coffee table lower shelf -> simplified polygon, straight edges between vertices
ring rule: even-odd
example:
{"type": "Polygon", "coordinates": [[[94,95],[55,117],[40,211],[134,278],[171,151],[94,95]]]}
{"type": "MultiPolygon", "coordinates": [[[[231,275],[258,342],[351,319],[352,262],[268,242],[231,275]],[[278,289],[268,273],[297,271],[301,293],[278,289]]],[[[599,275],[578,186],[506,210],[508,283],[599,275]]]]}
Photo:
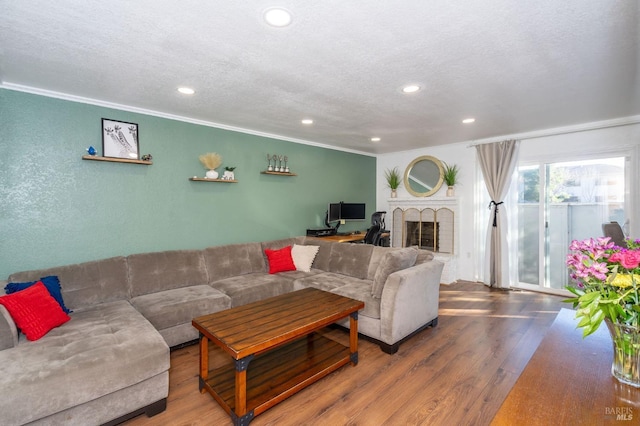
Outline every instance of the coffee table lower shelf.
{"type": "MultiPolygon", "coordinates": [[[[246,389],[246,407],[250,418],[256,416],[318,380],[350,362],[357,363],[357,358],[352,359],[350,348],[314,332],[304,337],[259,355],[252,359],[247,369],[246,389]]],[[[235,386],[236,375],[234,369],[225,366],[210,370],[207,379],[201,379],[200,388],[208,391],[232,418],[238,418],[235,408],[235,386]]]]}

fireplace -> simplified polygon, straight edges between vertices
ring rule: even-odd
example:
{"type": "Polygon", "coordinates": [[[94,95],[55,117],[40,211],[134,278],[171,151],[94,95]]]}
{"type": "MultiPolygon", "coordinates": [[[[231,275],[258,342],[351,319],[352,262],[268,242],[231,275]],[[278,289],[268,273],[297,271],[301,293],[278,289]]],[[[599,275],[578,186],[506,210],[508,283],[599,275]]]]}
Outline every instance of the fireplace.
{"type": "Polygon", "coordinates": [[[397,247],[418,246],[421,248],[433,251],[437,253],[443,253],[454,254],[454,211],[446,206],[438,209],[430,208],[411,208],[403,209],[398,207],[392,210],[392,246],[397,247]]]}
{"type": "Polygon", "coordinates": [[[448,284],[455,282],[458,277],[457,265],[458,259],[455,242],[458,237],[458,225],[457,221],[458,203],[455,197],[428,197],[396,198],[388,200],[389,206],[387,223],[391,230],[391,247],[400,247],[417,246],[434,252],[435,259],[444,263],[441,283],[448,284]]]}
{"type": "Polygon", "coordinates": [[[437,236],[439,233],[439,222],[429,222],[405,221],[405,246],[418,246],[421,248],[437,252],[439,251],[439,242],[437,236]]]}

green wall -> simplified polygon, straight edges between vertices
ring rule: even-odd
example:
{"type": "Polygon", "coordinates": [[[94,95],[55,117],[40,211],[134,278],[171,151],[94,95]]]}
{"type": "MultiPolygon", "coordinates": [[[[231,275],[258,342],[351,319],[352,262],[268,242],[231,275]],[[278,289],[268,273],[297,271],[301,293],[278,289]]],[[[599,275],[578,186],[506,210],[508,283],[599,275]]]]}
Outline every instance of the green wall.
{"type": "MultiPolygon", "coordinates": [[[[0,280],[11,273],[135,253],[173,249],[194,249],[230,243],[268,240],[304,234],[307,227],[322,226],[327,203],[341,201],[367,203],[367,217],[375,210],[375,183],[376,161],[374,157],[321,148],[162,118],[8,90],[0,88],[0,280]],[[93,145],[101,155],[101,117],[139,124],[140,154],[153,154],[152,166],[81,160],[88,146],[93,145]],[[238,183],[191,182],[187,179],[195,175],[203,177],[205,171],[197,159],[204,152],[219,152],[223,157],[223,166],[237,166],[235,172],[238,183]],[[267,153],[287,154],[294,177],[265,175],[267,153]]],[[[346,224],[341,230],[366,229],[367,221],[346,224]]]]}

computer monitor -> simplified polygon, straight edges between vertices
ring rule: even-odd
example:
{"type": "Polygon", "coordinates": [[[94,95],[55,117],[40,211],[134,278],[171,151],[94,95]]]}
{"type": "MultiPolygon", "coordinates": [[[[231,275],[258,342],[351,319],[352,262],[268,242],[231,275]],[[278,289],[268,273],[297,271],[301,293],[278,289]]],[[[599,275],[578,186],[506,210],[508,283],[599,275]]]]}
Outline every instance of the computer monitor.
{"type": "Polygon", "coordinates": [[[354,220],[366,220],[366,214],[365,216],[366,207],[366,203],[347,203],[342,202],[338,203],[330,203],[328,207],[328,216],[327,218],[328,222],[334,222],[342,220],[349,221],[354,220]]]}
{"type": "Polygon", "coordinates": [[[341,207],[340,203],[330,203],[328,207],[328,214],[327,221],[330,222],[336,222],[340,220],[341,219],[340,215],[341,207]]]}
{"type": "Polygon", "coordinates": [[[365,214],[366,206],[364,203],[341,203],[341,211],[340,216],[341,220],[365,220],[366,218],[365,214]]]}

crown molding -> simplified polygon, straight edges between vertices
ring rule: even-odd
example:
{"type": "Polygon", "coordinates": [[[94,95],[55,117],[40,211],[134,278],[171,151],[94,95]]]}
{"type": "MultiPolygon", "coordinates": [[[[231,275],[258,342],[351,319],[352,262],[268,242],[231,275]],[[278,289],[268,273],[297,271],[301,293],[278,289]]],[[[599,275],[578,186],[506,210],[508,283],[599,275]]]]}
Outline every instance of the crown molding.
{"type": "Polygon", "coordinates": [[[346,148],[342,148],[318,142],[278,135],[240,127],[232,126],[214,122],[152,110],[90,98],[28,86],[6,82],[1,82],[0,88],[9,90],[23,92],[53,98],[69,101],[125,111],[135,113],[163,118],[209,127],[232,131],[262,137],[280,140],[305,145],[368,156],[376,158],[376,154],[346,148]]]}
{"type": "Polygon", "coordinates": [[[522,140],[540,138],[587,131],[638,124],[640,123],[640,115],[624,117],[601,121],[584,123],[575,125],[552,128],[534,131],[488,138],[470,141],[468,147],[472,147],[478,145],[514,139],[517,140],[522,140]]]}

